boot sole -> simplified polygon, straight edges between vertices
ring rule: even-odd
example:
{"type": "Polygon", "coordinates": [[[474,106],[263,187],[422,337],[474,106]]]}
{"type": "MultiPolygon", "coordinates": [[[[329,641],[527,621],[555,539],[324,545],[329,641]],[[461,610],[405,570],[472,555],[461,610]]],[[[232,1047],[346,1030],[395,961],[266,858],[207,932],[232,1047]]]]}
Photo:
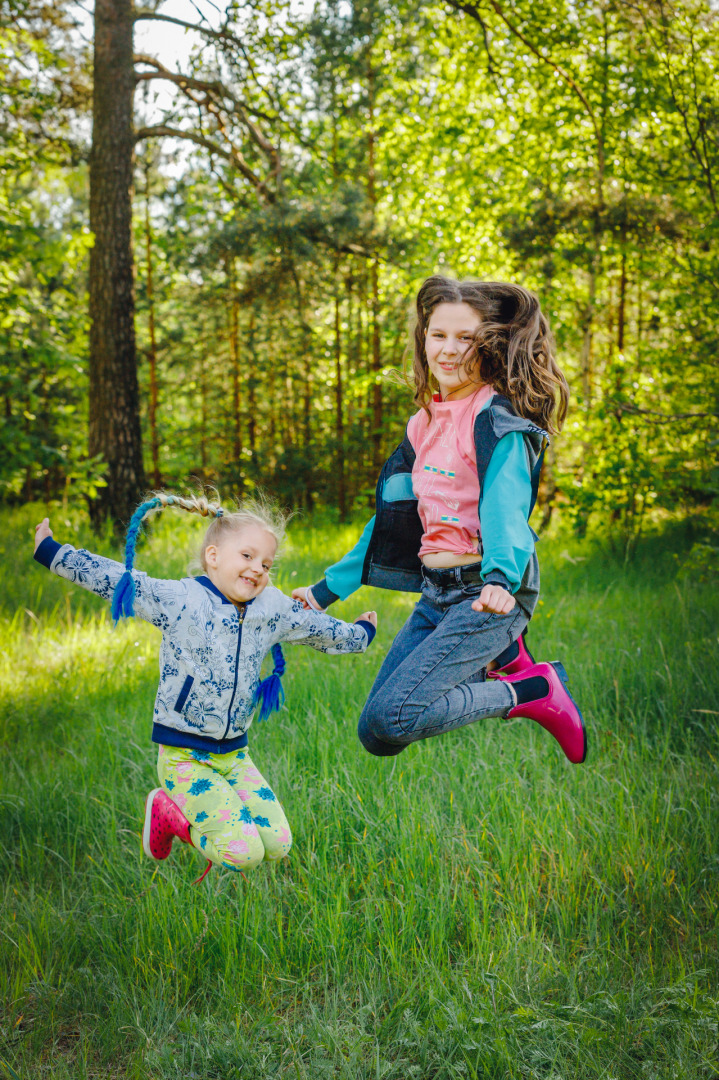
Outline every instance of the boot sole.
{"type": "Polygon", "coordinates": [[[147,795],[145,803],[145,817],[143,831],[143,850],[146,855],[154,861],[159,861],[153,853],[150,846],[152,817],[151,812],[152,802],[156,794],[163,790],[160,788],[155,788],[147,795]]]}
{"type": "Polygon", "coordinates": [[[574,764],[584,763],[587,757],[588,749],[587,731],[581,711],[578,706],[569,689],[567,672],[561,661],[550,662],[557,673],[565,689],[576,710],[580,720],[583,737],[583,754],[580,760],[574,764]]]}

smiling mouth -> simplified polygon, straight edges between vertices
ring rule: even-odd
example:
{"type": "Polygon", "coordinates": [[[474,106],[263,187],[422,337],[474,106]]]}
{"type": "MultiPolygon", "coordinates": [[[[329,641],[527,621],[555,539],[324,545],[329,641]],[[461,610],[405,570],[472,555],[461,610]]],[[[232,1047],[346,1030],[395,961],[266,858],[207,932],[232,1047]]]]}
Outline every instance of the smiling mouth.
{"type": "Polygon", "coordinates": [[[256,586],[257,582],[251,579],[244,576],[240,576],[239,579],[240,581],[252,586],[256,586]]]}

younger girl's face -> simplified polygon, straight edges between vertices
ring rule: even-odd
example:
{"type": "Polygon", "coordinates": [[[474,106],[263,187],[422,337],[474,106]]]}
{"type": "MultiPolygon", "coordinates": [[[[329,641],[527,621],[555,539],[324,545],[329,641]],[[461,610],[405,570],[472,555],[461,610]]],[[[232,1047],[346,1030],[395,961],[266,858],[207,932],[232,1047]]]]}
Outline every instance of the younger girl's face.
{"type": "Polygon", "coordinates": [[[223,535],[217,545],[209,545],[205,550],[205,560],[208,575],[215,586],[230,600],[236,603],[246,602],[259,595],[268,583],[270,570],[275,557],[277,544],[273,535],[259,525],[250,524],[237,531],[233,531],[223,535]]]}
{"type": "MultiPolygon", "coordinates": [[[[479,314],[465,302],[455,303],[441,303],[432,311],[425,337],[425,348],[429,369],[438,383],[442,398],[468,381],[465,363],[471,356],[476,334],[481,322],[479,314]]],[[[473,386],[466,392],[473,392],[473,386]]]]}

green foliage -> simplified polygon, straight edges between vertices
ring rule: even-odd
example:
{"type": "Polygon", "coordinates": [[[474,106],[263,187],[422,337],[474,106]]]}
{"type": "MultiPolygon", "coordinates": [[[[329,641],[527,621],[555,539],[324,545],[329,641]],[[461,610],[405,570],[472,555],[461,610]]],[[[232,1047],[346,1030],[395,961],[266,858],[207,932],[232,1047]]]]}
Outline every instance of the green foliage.
{"type": "MultiPolygon", "coordinates": [[[[165,1080],[334,1076],[349,1080],[491,1077],[581,1080],[651,1076],[690,1080],[717,1072],[719,821],[717,813],[717,593],[693,581],[674,586],[675,555],[691,543],[681,531],[641,542],[629,570],[602,547],[559,534],[543,546],[544,601],[531,627],[531,647],[541,656],[562,656],[590,727],[590,756],[585,766],[573,768],[538,725],[490,720],[412,747],[391,763],[369,757],[356,743],[355,719],[384,650],[412,607],[413,598],[374,590],[340,606],[346,618],[371,605],[381,614],[377,642],[363,657],[331,658],[300,647],[288,649],[288,706],[274,721],[251,729],[252,754],[282,799],[295,835],[290,859],[241,877],[214,872],[197,888],[195,858],[183,848],[155,867],[140,853],[141,802],[156,776],[149,734],[157,671],[157,631],[137,621],[112,630],[106,605],[31,564],[31,533],[44,508],[25,507],[0,525],[0,669],[4,690],[0,704],[1,1062],[19,1075],[58,1080],[120,1076],[165,1080]]],[[[357,536],[357,527],[320,528],[295,520],[277,579],[283,589],[311,580],[357,536]]],[[[138,552],[138,565],[154,574],[182,575],[203,523],[167,513],[138,552]]],[[[52,520],[58,539],[86,543],[89,525],[76,510],[52,520]]],[[[100,542],[103,553],[119,554],[109,534],[100,542]]]]}
{"type": "Polygon", "coordinates": [[[719,544],[706,541],[694,543],[686,558],[682,562],[677,578],[690,582],[698,582],[704,584],[714,584],[719,578],[719,544]]]}
{"type": "MultiPolygon", "coordinates": [[[[235,492],[262,483],[296,506],[365,504],[383,453],[398,441],[412,405],[408,391],[392,378],[406,358],[408,316],[418,284],[430,272],[516,279],[540,293],[573,394],[569,423],[556,443],[552,478],[544,494],[583,531],[597,526],[628,552],[646,525],[705,506],[716,496],[717,336],[717,13],[705,0],[681,0],[663,11],[651,5],[581,5],[563,0],[490,5],[318,4],[305,16],[287,2],[228,7],[226,28],[244,43],[215,37],[193,48],[185,66],[190,78],[231,91],[203,116],[203,137],[242,150],[245,173],[197,144],[149,140],[139,143],[135,233],[138,336],[147,473],[176,487],[193,475],[235,492]],[[278,169],[266,147],[278,148],[278,169]]],[[[12,116],[0,209],[11,228],[4,292],[5,366],[0,368],[10,439],[0,466],[0,487],[58,498],[82,465],[86,406],[85,248],[87,212],[79,147],[56,120],[59,87],[81,79],[84,51],[58,35],[46,11],[20,5],[17,28],[4,33],[12,79],[3,99],[12,116]],[[28,78],[19,60],[28,41],[40,78],[28,78]]],[[[165,119],[197,129],[197,93],[180,93],[165,119]]],[[[87,119],[87,97],[74,93],[77,131],[87,119]]],[[[149,108],[147,95],[137,94],[138,127],[149,108]]],[[[85,491],[102,475],[97,463],[89,463],[85,491]]]]}
{"type": "Polygon", "coordinates": [[[676,579],[689,584],[697,584],[716,585],[719,575],[719,515],[715,506],[709,512],[696,516],[697,520],[691,521],[693,537],[698,533],[701,537],[692,544],[688,553],[676,554],[675,558],[679,566],[676,579]]]}
{"type": "Polygon", "coordinates": [[[100,462],[87,460],[82,432],[86,424],[86,363],[87,357],[86,272],[87,254],[92,241],[85,222],[85,170],[70,164],[71,149],[65,131],[54,122],[57,109],[68,109],[67,91],[59,70],[69,67],[49,38],[15,26],[0,28],[0,53],[9,76],[2,89],[5,135],[0,152],[0,224],[3,234],[3,257],[0,266],[0,396],[3,418],[3,437],[0,449],[0,496],[10,497],[42,491],[55,496],[71,486],[76,494],[91,494],[101,479],[100,462]],[[49,140],[46,127],[55,127],[49,140]]]}

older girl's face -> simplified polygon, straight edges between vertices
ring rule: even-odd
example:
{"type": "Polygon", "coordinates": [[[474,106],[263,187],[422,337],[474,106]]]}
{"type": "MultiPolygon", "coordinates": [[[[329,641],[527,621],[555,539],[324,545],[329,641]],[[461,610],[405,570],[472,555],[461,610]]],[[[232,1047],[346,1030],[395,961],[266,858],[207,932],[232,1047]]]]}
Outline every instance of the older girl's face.
{"type": "MultiPolygon", "coordinates": [[[[481,320],[477,312],[465,302],[455,303],[441,303],[432,311],[425,337],[425,348],[429,369],[437,381],[442,399],[469,380],[465,365],[472,355],[475,339],[481,320]]],[[[473,382],[465,389],[452,397],[459,398],[474,392],[479,384],[473,382]]]]}

